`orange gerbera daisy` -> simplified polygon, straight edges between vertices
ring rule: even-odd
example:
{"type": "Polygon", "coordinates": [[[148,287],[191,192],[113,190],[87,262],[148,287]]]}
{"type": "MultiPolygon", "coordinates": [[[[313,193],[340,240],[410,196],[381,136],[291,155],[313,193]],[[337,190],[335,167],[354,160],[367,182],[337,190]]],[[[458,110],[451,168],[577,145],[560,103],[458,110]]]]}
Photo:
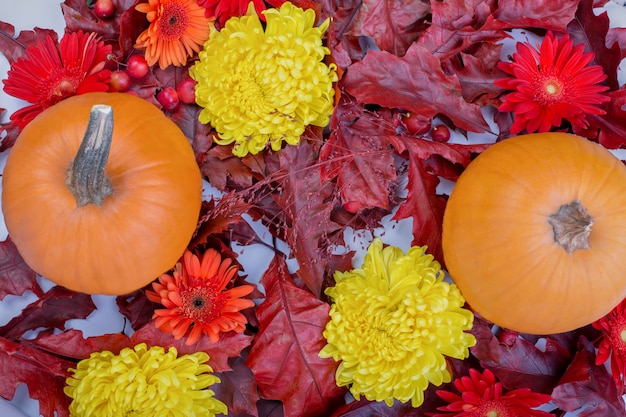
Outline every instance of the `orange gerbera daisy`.
{"type": "Polygon", "coordinates": [[[593,327],[602,332],[602,337],[596,358],[596,364],[599,365],[603,364],[610,359],[611,372],[617,387],[620,393],[624,393],[625,389],[626,363],[626,298],[606,316],[593,323],[593,327]]]}
{"type": "MultiPolygon", "coordinates": [[[[226,21],[232,17],[240,17],[245,15],[248,9],[249,4],[252,1],[256,12],[262,21],[266,19],[262,11],[266,10],[266,5],[263,0],[198,0],[198,4],[206,9],[205,17],[215,18],[220,28],[224,27],[226,21]]],[[[278,8],[283,4],[285,0],[268,0],[268,3],[273,7],[278,8]]]]}
{"type": "Polygon", "coordinates": [[[158,282],[152,283],[154,291],[148,290],[145,295],[152,301],[164,305],[166,309],[159,309],[154,311],[155,326],[165,332],[171,332],[177,341],[191,329],[184,344],[190,345],[198,341],[202,334],[208,335],[212,343],[218,342],[220,332],[234,331],[240,333],[244,331],[247,320],[239,311],[254,306],[253,300],[239,298],[252,293],[253,285],[242,285],[225,290],[239,269],[229,258],[222,260],[221,256],[215,249],[209,249],[199,257],[186,250],[182,258],[182,262],[177,263],[172,274],[164,274],[159,277],[158,282]]]}
{"type": "Polygon", "coordinates": [[[187,63],[187,59],[199,51],[204,42],[209,38],[211,19],[205,17],[205,9],[197,4],[197,0],[149,0],[149,3],[141,3],[136,6],[136,10],[147,14],[147,19],[150,23],[149,27],[138,36],[135,47],[141,49],[145,49],[145,56],[147,63],[151,66],[158,62],[160,68],[164,69],[170,65],[183,66],[187,63]]]}
{"type": "Polygon", "coordinates": [[[58,44],[49,36],[26,49],[26,55],[13,62],[4,82],[4,90],[7,94],[26,101],[32,104],[14,112],[10,118],[11,122],[21,129],[36,116],[47,108],[68,97],[89,92],[106,92],[111,71],[104,68],[106,63],[107,55],[111,53],[112,47],[103,43],[96,33],[86,33],[79,31],[65,35],[58,44]]]}
{"type": "Polygon", "coordinates": [[[515,118],[510,133],[515,134],[525,129],[528,133],[549,131],[552,126],[561,126],[563,119],[569,121],[572,125],[583,128],[587,127],[586,114],[602,114],[606,113],[597,106],[610,100],[608,96],[601,93],[609,89],[606,85],[597,85],[607,78],[600,65],[588,65],[596,56],[593,52],[584,53],[584,44],[575,45],[567,34],[558,40],[552,32],[548,31],[538,51],[527,43],[517,43],[517,52],[512,55],[513,62],[499,62],[499,68],[513,77],[496,80],[494,85],[513,91],[505,96],[499,110],[505,112],[514,112],[515,118]]]}

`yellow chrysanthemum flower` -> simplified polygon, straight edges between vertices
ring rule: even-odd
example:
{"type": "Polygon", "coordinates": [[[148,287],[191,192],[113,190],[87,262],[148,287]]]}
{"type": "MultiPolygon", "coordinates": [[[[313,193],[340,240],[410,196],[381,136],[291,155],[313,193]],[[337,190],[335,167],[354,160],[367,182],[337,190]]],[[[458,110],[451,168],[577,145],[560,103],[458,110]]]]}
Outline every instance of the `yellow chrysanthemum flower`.
{"type": "Polygon", "coordinates": [[[213,139],[220,144],[236,144],[233,150],[234,155],[256,154],[264,149],[268,141],[275,152],[280,149],[283,141],[293,145],[297,144],[307,125],[326,126],[332,113],[334,92],[332,84],[337,78],[335,64],[327,65],[322,61],[330,52],[322,43],[322,37],[329,25],[328,18],[318,27],[314,27],[316,16],[312,9],[304,10],[287,1],[278,9],[268,9],[263,12],[266,19],[265,32],[251,2],[246,16],[229,18],[221,32],[213,31],[199,55],[199,60],[191,69],[190,74],[198,83],[196,87],[196,101],[203,109],[198,118],[203,123],[210,123],[220,136],[213,139]]]}
{"type": "Polygon", "coordinates": [[[468,348],[476,343],[474,336],[463,331],[472,329],[474,315],[463,307],[464,300],[456,286],[443,281],[444,273],[432,256],[425,254],[426,247],[413,247],[405,254],[397,247],[389,246],[383,249],[382,241],[376,237],[369,247],[362,268],[344,272],[335,272],[336,286],[327,288],[325,292],[333,301],[330,311],[330,319],[323,334],[328,343],[319,353],[322,358],[330,357],[341,362],[336,372],[337,386],[350,386],[350,391],[357,399],[361,395],[372,401],[383,401],[391,407],[395,399],[405,402],[411,400],[413,408],[420,406],[424,400],[424,392],[430,383],[438,385],[451,380],[444,355],[459,359],[469,357],[468,348]]]}
{"type": "Polygon", "coordinates": [[[118,417],[122,416],[145,417],[212,417],[218,414],[226,414],[228,410],[225,404],[214,397],[214,392],[206,388],[221,381],[213,373],[212,369],[207,363],[209,356],[203,352],[180,356],[174,347],[169,348],[167,354],[161,346],[149,348],[143,343],[132,348],[125,348],[117,356],[108,351],[92,353],[90,357],[79,362],[76,369],[69,369],[74,374],[66,380],[67,385],[63,391],[73,400],[70,406],[70,415],[78,417],[118,417]]]}

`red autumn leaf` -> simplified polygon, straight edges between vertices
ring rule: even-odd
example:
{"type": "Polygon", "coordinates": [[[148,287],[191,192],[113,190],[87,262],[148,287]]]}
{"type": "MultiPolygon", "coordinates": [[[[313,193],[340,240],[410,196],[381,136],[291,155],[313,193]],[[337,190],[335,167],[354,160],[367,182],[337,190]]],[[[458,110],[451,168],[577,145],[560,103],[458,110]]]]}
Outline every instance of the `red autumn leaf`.
{"type": "Polygon", "coordinates": [[[0,396],[9,401],[13,399],[17,387],[23,383],[27,384],[29,396],[34,399],[39,401],[39,412],[44,416],[70,417],[68,408],[71,400],[64,394],[65,380],[69,375],[68,368],[75,368],[75,363],[44,352],[38,349],[0,337],[0,382],[0,396]]]}
{"type": "Polygon", "coordinates": [[[19,58],[25,56],[25,52],[28,47],[35,44],[39,41],[45,39],[48,34],[55,42],[59,38],[54,30],[48,29],[35,28],[31,31],[21,31],[17,37],[15,37],[15,29],[13,25],[0,21],[0,50],[10,64],[19,58]]]}
{"type": "Polygon", "coordinates": [[[595,61],[591,64],[598,64],[602,66],[607,77],[606,82],[611,90],[615,90],[619,88],[619,83],[617,77],[618,68],[622,58],[620,51],[619,45],[615,44],[607,48],[607,35],[609,28],[609,19],[606,12],[596,16],[593,11],[593,0],[581,0],[576,14],[576,18],[569,23],[567,30],[575,44],[581,44],[585,45],[585,51],[591,52],[595,53],[595,61]]]}
{"type": "Polygon", "coordinates": [[[378,48],[399,56],[404,54],[412,42],[416,40],[419,34],[415,29],[428,15],[430,11],[430,5],[428,1],[400,0],[363,0],[365,1],[342,2],[340,8],[345,9],[344,16],[350,16],[348,21],[336,20],[332,24],[339,25],[346,25],[345,35],[357,37],[368,36],[374,40],[378,48]],[[350,11],[349,15],[345,11],[350,11]]]}
{"type": "Polygon", "coordinates": [[[431,24],[419,38],[418,43],[429,51],[436,57],[442,61],[452,58],[457,54],[467,50],[473,52],[477,45],[484,43],[490,48],[497,48],[497,42],[508,36],[501,28],[494,24],[487,25],[492,19],[492,10],[495,6],[493,1],[481,1],[451,0],[453,1],[432,2],[432,19],[431,24]]]}
{"type": "Polygon", "coordinates": [[[119,17],[119,45],[124,54],[128,53],[133,50],[136,40],[141,33],[148,27],[149,23],[145,13],[140,12],[135,9],[135,5],[146,2],[143,0],[113,0],[117,2],[116,6],[117,10],[124,10],[119,17]]]}
{"type": "Polygon", "coordinates": [[[497,45],[486,48],[481,48],[472,54],[460,53],[458,55],[459,59],[448,61],[450,68],[458,77],[462,90],[463,97],[469,102],[477,102],[480,98],[480,103],[488,104],[495,100],[503,91],[494,85],[494,81],[499,78],[506,76],[506,74],[497,68],[497,64],[500,60],[501,45],[497,45]]]}
{"type": "Polygon", "coordinates": [[[275,155],[275,159],[268,158],[268,171],[274,173],[272,177],[280,183],[281,192],[273,195],[276,201],[287,217],[287,241],[300,268],[298,274],[312,293],[317,295],[321,294],[322,283],[326,273],[326,269],[329,253],[328,235],[338,230],[339,226],[331,220],[331,212],[333,208],[333,184],[323,181],[321,173],[321,167],[317,160],[317,153],[313,146],[306,141],[301,141],[298,146],[288,146],[275,155]]]}
{"type": "Polygon", "coordinates": [[[40,297],[44,294],[36,280],[36,273],[26,264],[9,236],[6,240],[0,243],[0,301],[7,295],[15,295],[20,296],[29,290],[40,297]]]}
{"type": "Polygon", "coordinates": [[[71,291],[59,286],[55,286],[38,299],[23,309],[20,315],[16,316],[4,326],[0,327],[0,335],[7,337],[18,338],[28,331],[40,328],[47,328],[64,329],[66,321],[70,319],[84,319],[95,310],[96,307],[90,295],[71,291]]]}
{"type": "Polygon", "coordinates": [[[29,345],[58,356],[80,360],[88,358],[92,352],[110,351],[117,355],[121,350],[129,345],[129,337],[120,333],[112,334],[106,334],[98,336],[92,336],[85,338],[81,330],[70,329],[57,334],[51,331],[42,332],[34,339],[29,341],[29,345]]]}
{"type": "Polygon", "coordinates": [[[254,374],[262,396],[268,399],[282,400],[286,417],[301,417],[327,415],[342,401],[345,389],[336,387],[335,374],[338,365],[331,359],[322,359],[317,355],[326,343],[322,333],[328,320],[329,306],[310,293],[295,286],[290,277],[287,266],[283,258],[275,256],[261,281],[266,291],[266,299],[256,308],[260,326],[246,362],[254,374]]]}
{"type": "Polygon", "coordinates": [[[215,343],[211,343],[208,337],[201,337],[199,341],[191,345],[185,345],[184,339],[179,340],[175,340],[171,333],[165,333],[154,326],[154,322],[149,322],[137,331],[130,337],[129,348],[145,342],[148,347],[159,346],[166,348],[175,347],[180,355],[203,351],[209,354],[210,358],[208,362],[215,372],[227,371],[231,369],[228,363],[229,358],[239,356],[244,348],[250,345],[252,337],[242,333],[229,332],[227,333],[221,333],[219,341],[215,343]]]}
{"type": "Polygon", "coordinates": [[[542,29],[551,29],[557,31],[564,32],[567,26],[574,18],[579,1],[530,0],[498,0],[498,9],[494,12],[493,17],[498,20],[506,23],[509,28],[525,28],[530,27],[542,29]]]}
{"type": "Polygon", "coordinates": [[[113,17],[106,19],[100,19],[93,13],[93,9],[88,7],[88,2],[84,0],[66,0],[61,5],[62,11],[65,21],[66,27],[66,31],[73,32],[81,30],[88,32],[94,32],[100,35],[106,42],[114,44],[114,49],[117,49],[120,31],[120,21],[121,16],[120,12],[129,8],[136,3],[136,0],[113,0],[115,6],[116,12],[113,17]]]}
{"type": "Polygon", "coordinates": [[[478,359],[483,367],[492,371],[506,389],[528,388],[536,392],[550,393],[561,377],[567,365],[572,359],[569,350],[547,335],[544,349],[540,349],[534,344],[527,341],[514,332],[502,329],[497,337],[491,331],[491,325],[484,321],[476,319],[472,331],[477,340],[476,345],[470,349],[472,354],[478,359]]]}
{"type": "Polygon", "coordinates": [[[380,113],[366,112],[359,106],[347,94],[343,94],[333,120],[334,130],[321,149],[319,160],[325,162],[322,166],[322,181],[328,181],[336,178],[343,206],[351,212],[358,212],[364,209],[377,207],[390,210],[390,193],[397,180],[396,170],[392,153],[386,136],[394,134],[395,130],[391,121],[385,120],[380,113]]]}
{"type": "Polygon", "coordinates": [[[553,403],[563,411],[576,412],[577,417],[623,417],[626,406],[622,397],[617,391],[613,378],[604,366],[595,365],[595,354],[590,343],[586,341],[585,346],[576,354],[559,383],[552,392],[553,403]]]}
{"type": "MultiPolygon", "coordinates": [[[[5,151],[13,146],[18,136],[19,132],[18,126],[13,125],[10,121],[6,123],[0,123],[0,153],[5,151]]],[[[6,114],[6,109],[0,108],[0,118],[4,117],[5,112],[6,114]]]]}
{"type": "Polygon", "coordinates": [[[251,370],[245,366],[245,361],[241,356],[230,360],[231,371],[218,373],[221,382],[211,387],[217,398],[226,403],[228,410],[229,416],[235,416],[239,414],[252,415],[258,417],[257,403],[260,399],[255,380],[251,370]]]}
{"type": "Polygon", "coordinates": [[[480,153],[490,145],[465,145],[441,143],[412,137],[399,136],[388,138],[398,152],[402,153],[406,152],[409,163],[408,172],[407,197],[400,205],[394,217],[395,221],[406,218],[413,218],[413,245],[427,245],[431,254],[444,266],[444,262],[441,244],[443,213],[445,209],[446,201],[442,195],[437,194],[436,188],[439,184],[441,172],[432,172],[433,156],[440,156],[447,161],[464,166],[468,165],[473,154],[480,153]]]}
{"type": "Polygon", "coordinates": [[[234,183],[236,187],[241,187],[246,188],[252,186],[253,180],[253,175],[251,170],[242,159],[233,155],[230,147],[224,146],[215,146],[211,147],[212,141],[212,135],[207,137],[209,147],[198,158],[201,171],[204,176],[208,179],[209,183],[220,191],[224,191],[229,183],[234,183]]]}
{"type": "Polygon", "coordinates": [[[383,51],[370,51],[363,60],[352,65],[343,79],[344,88],[362,104],[376,104],[389,108],[400,108],[430,119],[439,113],[450,118],[458,128],[475,132],[489,131],[489,127],[484,118],[479,106],[466,102],[462,96],[460,82],[456,76],[444,74],[440,60],[424,47],[414,43],[402,58],[383,51]]]}
{"type": "Polygon", "coordinates": [[[143,326],[152,320],[152,316],[155,308],[158,308],[158,304],[154,303],[147,298],[145,294],[145,290],[141,289],[127,295],[116,297],[116,303],[121,314],[127,319],[128,319],[133,329],[137,329],[143,326]]]}
{"type": "Polygon", "coordinates": [[[586,129],[575,128],[574,132],[581,136],[596,140],[603,146],[609,149],[617,149],[626,147],[626,126],[623,121],[626,120],[626,88],[623,87],[618,90],[609,92],[608,94],[611,100],[605,110],[607,114],[601,115],[594,115],[588,114],[586,119],[589,125],[586,129]]]}

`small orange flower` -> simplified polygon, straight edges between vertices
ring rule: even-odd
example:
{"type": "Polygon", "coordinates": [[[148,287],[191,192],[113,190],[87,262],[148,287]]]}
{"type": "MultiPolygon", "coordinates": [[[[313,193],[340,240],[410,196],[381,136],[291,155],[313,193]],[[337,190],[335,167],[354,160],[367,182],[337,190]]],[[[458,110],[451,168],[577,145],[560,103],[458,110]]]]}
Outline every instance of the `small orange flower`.
{"type": "Polygon", "coordinates": [[[253,285],[242,285],[225,290],[239,269],[227,258],[223,260],[217,250],[209,249],[199,257],[186,250],[181,262],[177,263],[172,274],[162,274],[157,281],[152,284],[154,291],[147,290],[146,295],[152,301],[161,304],[167,308],[155,310],[153,317],[158,328],[167,333],[171,332],[176,340],[181,339],[191,328],[184,344],[190,345],[198,341],[202,334],[208,335],[212,344],[218,341],[220,332],[234,331],[240,333],[244,331],[247,319],[238,311],[254,306],[253,300],[239,298],[250,294],[253,290],[253,285]]]}
{"type": "Polygon", "coordinates": [[[160,68],[164,69],[170,65],[183,66],[187,63],[187,59],[195,54],[209,37],[212,19],[205,17],[205,9],[197,4],[197,0],[149,0],[149,3],[141,3],[136,6],[136,10],[147,14],[147,19],[150,23],[149,27],[138,36],[135,47],[141,49],[145,49],[145,56],[147,63],[151,66],[158,62],[160,68]]]}
{"type": "Polygon", "coordinates": [[[596,357],[596,364],[599,365],[603,364],[610,359],[611,372],[617,387],[621,394],[625,392],[626,362],[626,298],[606,316],[593,323],[593,327],[602,332],[602,336],[596,357]]]}
{"type": "Polygon", "coordinates": [[[64,36],[58,45],[50,36],[27,48],[26,55],[13,62],[4,83],[4,90],[7,94],[26,101],[32,104],[13,113],[10,118],[12,123],[21,129],[36,116],[47,108],[68,97],[89,92],[104,92],[108,90],[108,84],[111,71],[104,68],[107,56],[112,50],[111,45],[106,45],[97,34],[78,31],[64,36]]]}
{"type": "Polygon", "coordinates": [[[567,34],[558,40],[552,32],[548,31],[538,51],[527,43],[517,43],[517,52],[512,55],[513,62],[499,62],[499,68],[513,77],[495,80],[495,85],[512,91],[505,96],[503,103],[498,109],[504,112],[513,112],[515,116],[510,134],[516,134],[525,129],[528,133],[549,131],[553,126],[560,127],[564,118],[574,126],[583,128],[587,127],[586,114],[602,114],[606,113],[597,106],[610,100],[608,96],[602,94],[609,87],[599,84],[607,78],[600,65],[589,65],[596,55],[592,52],[584,53],[584,44],[575,45],[567,34]]]}

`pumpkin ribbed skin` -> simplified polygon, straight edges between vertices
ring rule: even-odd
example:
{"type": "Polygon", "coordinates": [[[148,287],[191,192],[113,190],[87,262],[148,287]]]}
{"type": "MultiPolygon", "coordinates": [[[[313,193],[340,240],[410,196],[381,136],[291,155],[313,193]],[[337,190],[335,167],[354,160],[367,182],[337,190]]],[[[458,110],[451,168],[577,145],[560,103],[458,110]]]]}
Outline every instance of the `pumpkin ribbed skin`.
{"type": "Polygon", "coordinates": [[[544,133],[524,135],[507,139],[492,146],[478,156],[461,175],[453,189],[444,214],[442,244],[447,270],[471,307],[485,318],[503,327],[524,333],[547,334],[569,331],[586,325],[602,317],[626,297],[626,167],[605,148],[580,137],[563,133],[544,133]],[[593,219],[587,249],[577,249],[569,253],[555,241],[553,228],[547,219],[561,207],[578,200],[593,219]]]}
{"type": "Polygon", "coordinates": [[[58,284],[73,290],[93,294],[122,295],[143,287],[173,266],[185,250],[196,228],[202,199],[202,179],[190,143],[179,128],[151,103],[128,94],[118,93],[90,93],[69,98],[44,111],[26,126],[19,136],[7,159],[2,181],[2,209],[9,235],[27,264],[39,274],[58,284]],[[76,154],[86,129],[91,107],[96,104],[106,104],[113,108],[114,126],[110,152],[105,171],[112,187],[112,194],[106,197],[101,207],[90,203],[78,208],[75,198],[65,183],[68,171],[76,154]]]}

